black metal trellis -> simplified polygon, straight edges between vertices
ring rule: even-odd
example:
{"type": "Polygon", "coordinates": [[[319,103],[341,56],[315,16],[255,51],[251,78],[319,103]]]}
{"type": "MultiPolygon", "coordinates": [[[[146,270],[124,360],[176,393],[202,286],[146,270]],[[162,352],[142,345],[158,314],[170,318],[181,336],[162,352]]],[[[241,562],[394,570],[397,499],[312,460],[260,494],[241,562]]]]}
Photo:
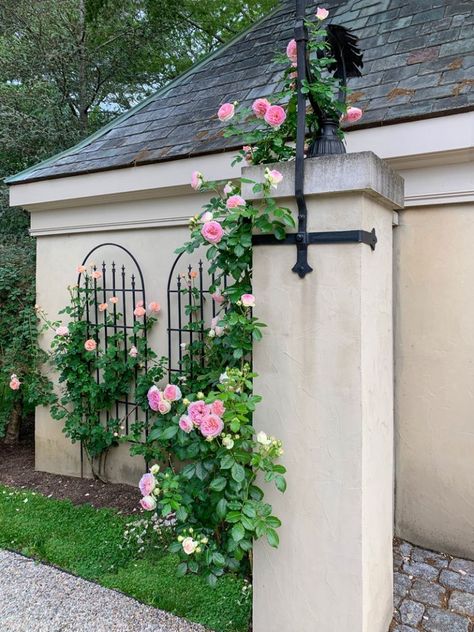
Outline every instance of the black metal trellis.
{"type": "MultiPolygon", "coordinates": [[[[183,258],[184,253],[180,253],[176,258],[170,271],[167,287],[167,294],[169,379],[184,374],[184,362],[188,363],[186,368],[191,378],[197,369],[204,366],[204,351],[205,336],[212,318],[216,318],[221,310],[226,311],[212,299],[210,287],[216,282],[215,275],[208,276],[201,259],[196,264],[184,263],[183,258]]],[[[224,275],[222,282],[222,292],[227,286],[227,279],[224,275]]]]}
{"type": "MultiPolygon", "coordinates": [[[[91,301],[86,302],[86,318],[88,325],[88,331],[94,331],[99,323],[104,323],[103,333],[97,341],[97,354],[101,344],[107,350],[110,335],[123,332],[123,356],[126,361],[132,345],[137,346],[138,335],[134,330],[137,318],[134,312],[140,301],[146,308],[146,298],[144,277],[138,261],[128,249],[117,243],[107,242],[98,245],[91,249],[84,258],[82,265],[86,266],[92,255],[102,249],[116,249],[118,255],[126,255],[132,263],[133,271],[128,271],[125,263],[119,264],[115,262],[116,256],[113,256],[109,269],[104,258],[101,265],[92,264],[92,272],[99,270],[101,274],[100,279],[94,279],[89,275],[78,274],[77,284],[91,290],[91,301]],[[102,303],[108,303],[109,308],[101,313],[98,306],[102,303]],[[112,324],[107,324],[107,315],[112,316],[112,324]],[[111,297],[116,297],[118,302],[109,303],[111,297]]],[[[148,434],[149,412],[140,411],[137,403],[128,393],[123,399],[116,399],[112,410],[106,411],[104,421],[107,427],[113,414],[116,419],[124,419],[125,433],[129,432],[130,417],[138,423],[140,416],[144,418],[145,434],[148,434]]],[[[143,360],[143,368],[146,373],[148,366],[148,344],[146,328],[140,334],[145,340],[145,350],[143,360]]],[[[135,393],[140,368],[134,367],[134,383],[130,391],[135,393]]],[[[83,452],[81,444],[81,476],[83,473],[83,452]]],[[[101,378],[99,369],[95,379],[99,383],[101,378]]],[[[146,323],[146,313],[140,322],[146,323]]],[[[114,254],[112,250],[107,255],[114,254]]]]}
{"type": "MultiPolygon", "coordinates": [[[[295,166],[295,195],[298,211],[298,233],[288,234],[284,240],[278,240],[272,235],[257,235],[253,237],[253,245],[297,245],[297,261],[291,270],[303,278],[313,270],[308,261],[308,244],[362,243],[367,244],[374,250],[377,242],[375,231],[356,230],[323,232],[307,232],[307,208],[304,191],[305,144],[306,140],[306,115],[307,95],[302,92],[306,79],[311,79],[307,48],[308,30],[305,23],[306,9],[306,0],[296,0],[295,23],[294,35],[297,46],[297,128],[295,166]]],[[[358,47],[358,39],[348,29],[335,25],[327,25],[327,41],[335,60],[333,67],[335,77],[339,77],[344,88],[349,77],[360,76],[360,69],[363,65],[361,53],[358,47]]],[[[318,118],[320,130],[317,138],[312,141],[309,152],[311,157],[323,155],[345,153],[344,146],[336,134],[340,122],[328,118],[313,98],[309,95],[310,103],[318,118]]]]}

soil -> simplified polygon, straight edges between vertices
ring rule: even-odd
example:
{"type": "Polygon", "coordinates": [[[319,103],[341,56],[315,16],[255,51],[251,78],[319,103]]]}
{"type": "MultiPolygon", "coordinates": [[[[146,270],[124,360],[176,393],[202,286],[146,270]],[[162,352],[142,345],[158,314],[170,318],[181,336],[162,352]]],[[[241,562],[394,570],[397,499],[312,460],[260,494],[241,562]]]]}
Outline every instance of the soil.
{"type": "Polygon", "coordinates": [[[24,439],[18,445],[11,447],[0,444],[0,484],[18,488],[32,490],[56,499],[68,499],[75,505],[89,504],[97,508],[114,508],[124,514],[131,514],[139,511],[139,500],[141,496],[138,488],[122,484],[107,484],[100,481],[59,475],[34,470],[34,442],[30,439],[24,439]]]}

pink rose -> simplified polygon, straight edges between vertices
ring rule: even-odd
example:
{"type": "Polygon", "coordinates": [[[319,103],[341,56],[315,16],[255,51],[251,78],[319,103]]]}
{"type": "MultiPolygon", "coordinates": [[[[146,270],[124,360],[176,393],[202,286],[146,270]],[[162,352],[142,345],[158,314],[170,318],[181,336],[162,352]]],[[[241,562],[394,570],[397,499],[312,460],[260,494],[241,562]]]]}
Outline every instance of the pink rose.
{"type": "Polygon", "coordinates": [[[134,346],[132,346],[129,352],[129,356],[133,358],[137,357],[138,353],[138,349],[134,346]]]}
{"type": "Polygon", "coordinates": [[[191,419],[187,416],[183,415],[180,419],[179,422],[179,426],[185,433],[189,433],[192,431],[193,427],[193,423],[191,419]]]}
{"type": "Polygon", "coordinates": [[[162,395],[158,388],[153,384],[148,391],[147,396],[148,402],[151,409],[156,412],[158,411],[159,402],[162,400],[162,395]]]}
{"type": "Polygon", "coordinates": [[[200,221],[203,223],[209,222],[209,221],[213,220],[213,216],[212,212],[208,211],[205,211],[200,217],[200,221]]]}
{"type": "Polygon", "coordinates": [[[215,302],[219,305],[223,303],[225,301],[225,297],[223,296],[222,295],[220,290],[219,289],[215,292],[210,295],[214,302],[215,302]]]}
{"type": "Polygon", "coordinates": [[[133,312],[136,317],[143,317],[146,313],[146,312],[145,308],[141,305],[137,305],[137,306],[134,310],[134,312],[133,312]]]}
{"type": "Polygon", "coordinates": [[[191,179],[191,186],[195,191],[199,190],[202,186],[203,182],[203,178],[202,174],[198,171],[193,171],[191,179]]]}
{"type": "Polygon", "coordinates": [[[156,507],[156,501],[152,496],[146,495],[148,496],[144,496],[140,501],[140,504],[143,509],[147,511],[152,511],[157,508],[156,507]]]}
{"type": "Polygon", "coordinates": [[[156,481],[154,476],[150,473],[145,473],[142,477],[139,482],[139,489],[143,496],[147,496],[151,494],[154,489],[156,485],[156,481]]]}
{"type": "Polygon", "coordinates": [[[191,537],[186,537],[182,542],[182,547],[184,552],[188,555],[189,555],[193,554],[196,550],[199,544],[198,542],[191,537]]]}
{"type": "Polygon", "coordinates": [[[224,428],[224,424],[221,418],[217,414],[210,413],[203,418],[200,426],[200,430],[203,436],[211,439],[216,437],[220,435],[224,428]]]}
{"type": "Polygon", "coordinates": [[[265,171],[265,178],[269,183],[272,187],[277,188],[277,185],[281,183],[283,179],[283,175],[277,170],[269,170],[268,167],[265,171]]]}
{"type": "Polygon", "coordinates": [[[163,395],[165,399],[171,402],[173,401],[177,401],[181,399],[182,395],[181,391],[178,386],[169,384],[164,388],[163,395]]]}
{"type": "Polygon", "coordinates": [[[224,234],[224,231],[220,223],[214,220],[205,223],[201,229],[201,233],[204,238],[207,241],[212,244],[216,244],[220,242],[224,234]]]}
{"type": "Polygon", "coordinates": [[[235,108],[233,104],[229,103],[224,103],[219,109],[217,115],[219,119],[221,122],[225,122],[233,118],[235,112],[235,108]]]}
{"type": "Polygon", "coordinates": [[[295,39],[291,39],[288,43],[286,50],[287,57],[293,62],[297,62],[297,44],[295,39]]]}
{"type": "Polygon", "coordinates": [[[189,404],[187,412],[190,419],[196,426],[200,426],[203,419],[206,416],[210,413],[211,409],[209,405],[205,404],[205,401],[199,400],[189,404]]]}
{"type": "Polygon", "coordinates": [[[231,194],[233,190],[233,186],[231,182],[230,181],[224,186],[223,191],[225,195],[229,195],[231,194]]]}
{"type": "Polygon", "coordinates": [[[81,274],[85,273],[87,269],[86,268],[84,265],[79,265],[76,270],[77,270],[77,273],[81,274]]]}
{"type": "Polygon", "coordinates": [[[84,344],[84,346],[85,350],[90,352],[96,350],[97,346],[97,344],[95,340],[93,339],[88,339],[84,344]]]}
{"type": "Polygon", "coordinates": [[[9,385],[10,389],[15,390],[19,390],[21,383],[17,377],[17,375],[12,373],[11,378],[9,385]]]}
{"type": "Polygon", "coordinates": [[[108,307],[108,304],[106,303],[100,303],[98,307],[99,311],[102,312],[106,311],[108,307]]]}
{"type": "Polygon", "coordinates": [[[240,206],[244,206],[246,205],[246,201],[239,195],[233,195],[228,198],[226,202],[226,206],[228,209],[232,209],[237,207],[240,206]]]}
{"type": "Polygon", "coordinates": [[[213,402],[211,406],[212,413],[220,417],[224,414],[225,410],[224,404],[223,404],[222,400],[217,399],[213,402]]]}
{"type": "Polygon", "coordinates": [[[113,304],[117,304],[119,299],[117,298],[119,297],[114,296],[110,298],[110,302],[113,304]]]}
{"type": "Polygon", "coordinates": [[[149,304],[149,308],[150,312],[155,313],[159,313],[161,309],[161,307],[159,303],[154,301],[149,304]]]}
{"type": "Polygon", "coordinates": [[[92,278],[96,280],[100,279],[102,277],[102,273],[100,271],[96,270],[95,269],[92,273],[92,278]]]}
{"type": "Polygon", "coordinates": [[[285,120],[286,116],[285,110],[281,106],[277,105],[272,105],[274,106],[270,106],[265,114],[264,118],[267,123],[273,127],[277,128],[280,127],[285,120]]]}
{"type": "MultiPolygon", "coordinates": [[[[266,112],[271,105],[267,99],[263,98],[259,98],[254,101],[252,105],[252,109],[254,113],[257,118],[263,118],[266,112]]],[[[245,152],[245,147],[244,150],[245,152]]]]}
{"type": "Polygon", "coordinates": [[[253,294],[243,294],[240,299],[244,307],[255,307],[255,304],[256,300],[253,294]]]}
{"type": "Polygon", "coordinates": [[[316,13],[316,18],[322,21],[323,20],[327,18],[329,14],[329,12],[327,9],[318,7],[316,13]]]}
{"type": "Polygon", "coordinates": [[[55,334],[58,336],[66,336],[69,334],[69,330],[67,326],[61,326],[56,329],[55,334]]]}
{"type": "Polygon", "coordinates": [[[349,122],[356,122],[362,117],[363,113],[361,109],[356,107],[349,107],[346,112],[341,118],[342,121],[346,120],[349,122]]]}
{"type": "Polygon", "coordinates": [[[168,400],[161,399],[159,403],[158,404],[158,411],[163,415],[167,414],[171,409],[171,404],[168,400]]]}

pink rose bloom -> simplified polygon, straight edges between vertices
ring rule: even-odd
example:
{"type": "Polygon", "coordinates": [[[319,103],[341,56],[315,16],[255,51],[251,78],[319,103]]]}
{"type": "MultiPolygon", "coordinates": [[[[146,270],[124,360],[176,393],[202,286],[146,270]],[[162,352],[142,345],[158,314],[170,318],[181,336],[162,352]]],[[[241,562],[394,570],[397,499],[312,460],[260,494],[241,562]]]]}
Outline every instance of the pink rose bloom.
{"type": "Polygon", "coordinates": [[[102,277],[102,273],[100,271],[96,270],[92,272],[92,278],[96,280],[100,279],[102,277]]]}
{"type": "MultiPolygon", "coordinates": [[[[266,112],[271,105],[267,99],[263,98],[259,98],[254,101],[252,105],[252,109],[254,113],[257,118],[263,118],[266,112]]],[[[245,152],[245,147],[244,150],[245,152]]]]}
{"type": "Polygon", "coordinates": [[[225,297],[223,296],[222,295],[220,290],[215,290],[217,291],[213,293],[212,292],[211,297],[215,303],[216,302],[219,305],[223,303],[225,301],[225,297]]]}
{"type": "Polygon", "coordinates": [[[203,436],[211,439],[216,437],[220,435],[224,428],[224,424],[221,418],[217,414],[210,413],[204,417],[200,426],[200,430],[203,436]]]}
{"type": "Polygon", "coordinates": [[[162,395],[158,388],[154,385],[148,390],[147,397],[150,408],[157,413],[159,404],[162,399],[162,395]]]}
{"type": "Polygon", "coordinates": [[[244,206],[246,205],[246,201],[239,195],[233,195],[228,198],[226,202],[226,206],[228,209],[232,209],[237,207],[240,206],[244,206]]]}
{"type": "Polygon", "coordinates": [[[152,302],[149,304],[149,308],[150,312],[155,313],[159,313],[161,309],[161,307],[159,303],[157,302],[152,302]]]}
{"type": "Polygon", "coordinates": [[[163,395],[165,399],[171,402],[180,400],[182,396],[182,395],[181,391],[179,387],[175,385],[168,384],[165,388],[163,392],[163,395]]]}
{"type": "Polygon", "coordinates": [[[223,191],[225,195],[229,195],[231,194],[233,190],[233,186],[231,182],[229,182],[224,186],[223,191]]]}
{"type": "Polygon", "coordinates": [[[180,419],[179,421],[179,425],[180,429],[184,431],[185,433],[189,433],[192,431],[193,427],[193,423],[191,419],[187,416],[183,415],[180,419]]]}
{"type": "Polygon", "coordinates": [[[152,473],[147,473],[142,476],[139,482],[139,489],[143,496],[150,496],[156,485],[156,481],[152,473]]]}
{"type": "Polygon", "coordinates": [[[205,211],[200,217],[200,221],[203,223],[205,223],[213,220],[213,216],[212,212],[208,211],[205,211]]]}
{"type": "Polygon", "coordinates": [[[349,107],[345,114],[341,117],[341,120],[346,120],[349,122],[356,122],[362,117],[363,113],[361,109],[356,107],[349,107]]]}
{"type": "Polygon", "coordinates": [[[55,334],[58,336],[66,336],[69,334],[69,330],[67,326],[61,326],[56,329],[55,334]]]}
{"type": "Polygon", "coordinates": [[[219,109],[217,115],[219,119],[221,122],[225,122],[233,118],[235,112],[235,108],[233,104],[229,103],[224,103],[219,109]]]}
{"type": "Polygon", "coordinates": [[[265,177],[272,187],[277,188],[277,185],[281,183],[283,179],[283,175],[277,170],[272,170],[266,169],[265,173],[265,177]]]}
{"type": "Polygon", "coordinates": [[[198,171],[193,171],[191,179],[191,186],[195,191],[199,190],[202,186],[203,182],[203,178],[202,174],[198,171]]]}
{"type": "Polygon", "coordinates": [[[189,555],[193,554],[196,550],[199,544],[198,542],[191,537],[186,537],[182,542],[182,547],[184,552],[188,555],[189,555]]]}
{"type": "Polygon", "coordinates": [[[327,18],[329,14],[329,12],[327,9],[318,7],[316,13],[316,18],[322,21],[323,20],[327,18]]]}
{"type": "Polygon", "coordinates": [[[108,304],[106,303],[101,303],[98,307],[98,308],[100,312],[104,312],[108,308],[108,304]]]}
{"type": "Polygon", "coordinates": [[[201,233],[204,238],[207,241],[212,244],[216,244],[220,242],[224,234],[224,231],[220,223],[214,220],[205,223],[201,229],[201,233]]]}
{"type": "Polygon", "coordinates": [[[295,39],[291,39],[288,43],[286,51],[287,56],[292,62],[296,62],[297,60],[297,44],[295,39]]]}
{"type": "Polygon", "coordinates": [[[140,500],[140,504],[143,509],[147,511],[152,511],[157,508],[156,507],[156,501],[152,496],[148,495],[146,496],[145,496],[140,500]]]}
{"type": "Polygon", "coordinates": [[[224,404],[223,404],[222,400],[217,399],[213,402],[211,406],[212,413],[220,417],[224,414],[225,410],[224,404]]]}
{"type": "Polygon", "coordinates": [[[241,297],[241,301],[244,307],[255,307],[255,304],[256,300],[253,294],[243,294],[241,297]]]}
{"type": "Polygon", "coordinates": [[[267,123],[273,127],[277,128],[280,127],[285,120],[286,116],[285,110],[281,106],[277,105],[272,105],[274,106],[270,106],[265,114],[264,118],[267,123]]]}
{"type": "Polygon", "coordinates": [[[77,270],[77,273],[81,274],[85,273],[87,269],[86,268],[84,265],[79,265],[76,270],[77,270]]]}
{"type": "Polygon", "coordinates": [[[134,310],[134,312],[133,312],[136,317],[143,317],[146,313],[146,312],[145,308],[141,305],[137,305],[137,306],[134,310]]]}
{"type": "Polygon", "coordinates": [[[203,400],[199,400],[189,404],[187,412],[190,419],[196,426],[200,426],[203,419],[210,413],[211,409],[209,405],[205,404],[203,400]]]}
{"type": "Polygon", "coordinates": [[[95,340],[93,339],[88,339],[84,344],[84,348],[88,351],[90,352],[96,350],[97,346],[97,344],[95,340]]]}
{"type": "Polygon", "coordinates": [[[170,402],[163,399],[158,403],[158,411],[163,415],[167,414],[171,409],[171,404],[170,402]]]}
{"type": "Polygon", "coordinates": [[[21,383],[18,378],[16,374],[13,374],[12,373],[11,378],[9,385],[10,389],[15,390],[19,390],[21,383]]]}
{"type": "Polygon", "coordinates": [[[134,346],[132,346],[129,352],[129,356],[133,358],[137,357],[138,353],[138,349],[134,346]]]}
{"type": "Polygon", "coordinates": [[[119,297],[114,296],[110,298],[110,302],[113,304],[117,304],[119,299],[117,298],[119,297]]]}

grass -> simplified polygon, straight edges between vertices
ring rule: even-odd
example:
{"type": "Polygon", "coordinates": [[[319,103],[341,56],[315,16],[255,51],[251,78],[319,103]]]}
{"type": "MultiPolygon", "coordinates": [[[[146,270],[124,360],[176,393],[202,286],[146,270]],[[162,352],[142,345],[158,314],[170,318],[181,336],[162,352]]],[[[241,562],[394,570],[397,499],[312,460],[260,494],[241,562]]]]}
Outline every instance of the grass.
{"type": "Polygon", "coordinates": [[[250,609],[250,602],[242,598],[242,581],[232,576],[226,576],[220,579],[215,589],[210,588],[202,578],[196,576],[176,577],[177,558],[165,552],[157,552],[142,558],[137,557],[131,549],[122,548],[125,524],[131,520],[108,509],[97,510],[89,506],[74,506],[71,502],[50,499],[33,492],[22,491],[0,486],[0,547],[17,551],[27,556],[53,564],[86,579],[94,581],[104,586],[118,590],[143,602],[199,623],[217,632],[248,632],[250,609]]]}

